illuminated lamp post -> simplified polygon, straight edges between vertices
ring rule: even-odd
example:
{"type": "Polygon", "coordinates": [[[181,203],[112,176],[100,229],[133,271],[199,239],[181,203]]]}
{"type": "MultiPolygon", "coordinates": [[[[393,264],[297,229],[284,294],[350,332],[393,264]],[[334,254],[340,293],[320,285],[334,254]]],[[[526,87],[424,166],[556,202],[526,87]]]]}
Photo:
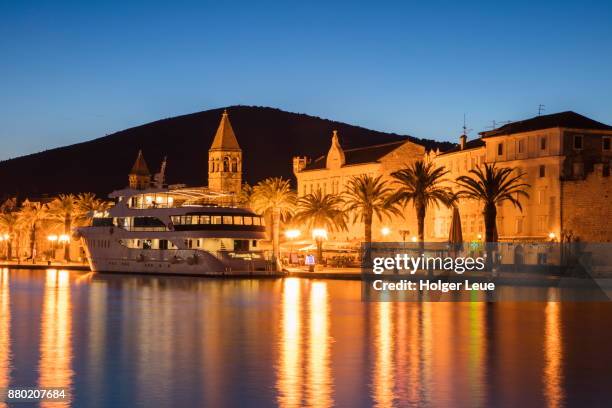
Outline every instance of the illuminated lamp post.
{"type": "Polygon", "coordinates": [[[293,251],[293,241],[301,235],[301,231],[297,229],[289,229],[291,230],[286,230],[285,233],[286,238],[290,241],[289,262],[291,265],[291,258],[293,251]]]}
{"type": "Polygon", "coordinates": [[[52,258],[55,259],[56,244],[57,244],[59,238],[57,235],[53,234],[47,236],[47,240],[50,242],[51,246],[52,254],[52,258]]]}

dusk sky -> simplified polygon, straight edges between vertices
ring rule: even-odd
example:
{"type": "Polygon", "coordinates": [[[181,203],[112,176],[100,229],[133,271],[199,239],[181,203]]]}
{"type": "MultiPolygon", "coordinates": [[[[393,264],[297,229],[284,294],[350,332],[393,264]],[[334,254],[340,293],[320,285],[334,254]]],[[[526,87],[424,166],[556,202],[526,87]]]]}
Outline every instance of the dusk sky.
{"type": "Polygon", "coordinates": [[[546,104],[546,113],[573,110],[612,125],[612,3],[580,1],[571,6],[561,2],[453,2],[384,3],[324,2],[169,2],[117,3],[71,2],[15,2],[0,3],[0,160],[94,138],[154,120],[234,104],[269,106],[323,117],[369,128],[443,140],[457,140],[465,112],[472,137],[494,121],[517,120],[536,115],[538,104],[546,104]]]}

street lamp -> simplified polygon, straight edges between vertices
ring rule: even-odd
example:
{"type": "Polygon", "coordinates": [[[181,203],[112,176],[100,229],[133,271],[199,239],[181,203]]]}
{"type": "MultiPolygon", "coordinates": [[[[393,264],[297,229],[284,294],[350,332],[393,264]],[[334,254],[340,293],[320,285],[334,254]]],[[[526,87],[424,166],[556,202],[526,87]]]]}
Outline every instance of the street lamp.
{"type": "Polygon", "coordinates": [[[293,241],[301,235],[301,231],[297,229],[290,229],[285,231],[285,235],[288,240],[289,240],[291,244],[290,246],[289,259],[289,263],[292,264],[291,260],[293,249],[293,241]]]}

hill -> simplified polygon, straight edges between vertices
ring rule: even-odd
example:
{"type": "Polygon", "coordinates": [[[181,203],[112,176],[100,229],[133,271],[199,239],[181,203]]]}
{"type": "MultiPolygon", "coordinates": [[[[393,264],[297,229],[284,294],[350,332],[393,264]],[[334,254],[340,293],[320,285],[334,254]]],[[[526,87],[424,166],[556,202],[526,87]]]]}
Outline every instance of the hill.
{"type": "MultiPolygon", "coordinates": [[[[152,173],[157,172],[163,156],[168,156],[167,179],[168,183],[184,183],[190,185],[205,185],[207,181],[207,154],[224,108],[219,108],[161,120],[128,129],[90,141],[37,153],[0,162],[0,197],[16,195],[21,198],[51,194],[91,191],[102,196],[127,184],[127,175],[135,159],[138,149],[142,150],[152,173]]],[[[292,177],[292,156],[305,155],[314,158],[325,153],[329,147],[332,130],[338,130],[342,146],[347,149],[409,138],[430,148],[448,149],[452,144],[419,139],[408,136],[379,132],[343,123],[266,107],[234,106],[228,108],[229,116],[243,152],[244,180],[251,184],[270,176],[292,177]]]]}

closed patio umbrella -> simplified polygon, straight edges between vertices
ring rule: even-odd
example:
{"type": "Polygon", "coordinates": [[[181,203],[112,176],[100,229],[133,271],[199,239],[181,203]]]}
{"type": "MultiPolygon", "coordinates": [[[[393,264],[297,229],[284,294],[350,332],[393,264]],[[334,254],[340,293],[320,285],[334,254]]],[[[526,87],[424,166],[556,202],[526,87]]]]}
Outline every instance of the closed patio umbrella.
{"type": "Polygon", "coordinates": [[[459,212],[458,207],[454,207],[453,212],[451,224],[449,234],[449,243],[455,245],[455,247],[460,247],[461,244],[463,244],[462,230],[461,225],[461,221],[459,212]]]}

